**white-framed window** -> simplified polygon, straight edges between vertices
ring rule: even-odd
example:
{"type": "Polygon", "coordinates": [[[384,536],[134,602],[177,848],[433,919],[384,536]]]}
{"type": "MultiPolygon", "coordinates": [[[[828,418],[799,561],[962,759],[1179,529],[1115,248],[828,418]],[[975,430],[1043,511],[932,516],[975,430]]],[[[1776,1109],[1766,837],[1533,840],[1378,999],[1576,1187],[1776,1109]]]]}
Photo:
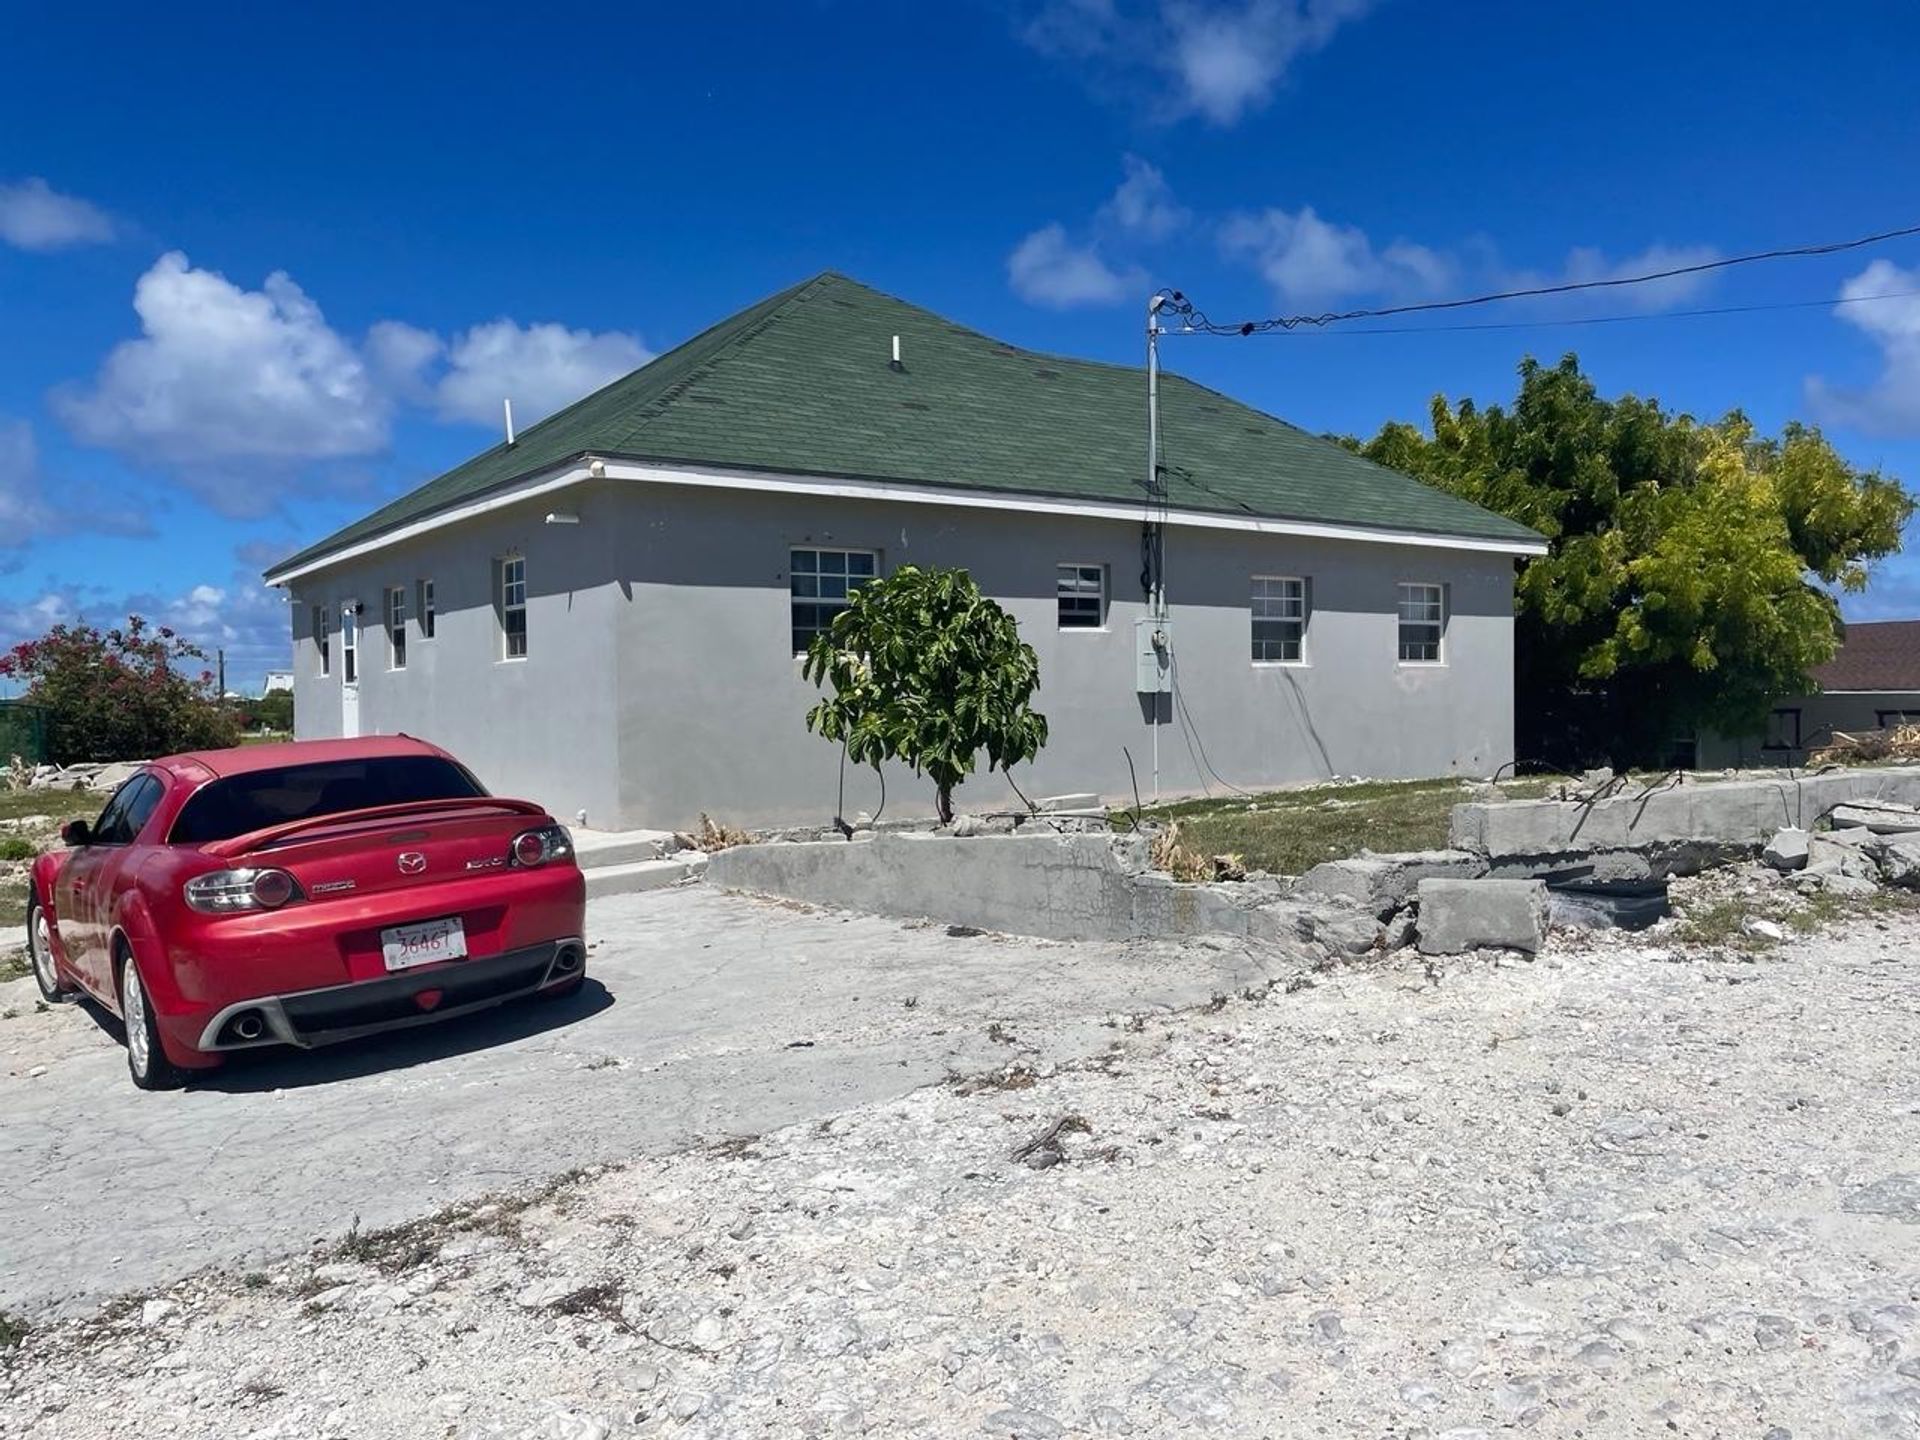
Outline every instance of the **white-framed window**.
{"type": "Polygon", "coordinates": [[[1398,585],[1398,656],[1401,664],[1438,664],[1443,662],[1443,642],[1446,620],[1445,588],[1442,584],[1423,582],[1403,582],[1398,585]]]}
{"type": "Polygon", "coordinates": [[[319,676],[324,677],[330,675],[331,650],[329,608],[324,605],[314,605],[311,612],[313,637],[317,648],[319,676]]]}
{"type": "Polygon", "coordinates": [[[495,561],[495,588],[496,608],[501,639],[501,658],[509,660],[523,658],[528,654],[525,560],[523,556],[508,556],[495,561]]]}
{"type": "Polygon", "coordinates": [[[1300,577],[1253,576],[1251,580],[1251,660],[1257,664],[1304,664],[1304,639],[1308,618],[1308,588],[1306,580],[1300,577]]]}
{"type": "Polygon", "coordinates": [[[1057,567],[1057,622],[1060,629],[1102,629],[1106,622],[1106,569],[1104,565],[1062,562],[1057,567]]]}
{"type": "Polygon", "coordinates": [[[789,559],[792,649],[795,655],[804,654],[814,637],[829,629],[835,616],[847,607],[849,597],[877,574],[878,555],[876,551],[811,548],[791,548],[789,559]]]}
{"type": "Polygon", "coordinates": [[[407,599],[405,587],[395,586],[388,589],[385,596],[384,620],[389,642],[389,668],[396,671],[405,669],[407,661],[407,599]]]}
{"type": "Polygon", "coordinates": [[[358,630],[358,602],[348,601],[341,604],[340,611],[340,631],[343,683],[350,685],[357,684],[358,678],[357,654],[358,630]]]}
{"type": "Polygon", "coordinates": [[[434,639],[436,631],[436,616],[434,582],[428,578],[416,581],[416,592],[420,637],[423,642],[434,639]]]}

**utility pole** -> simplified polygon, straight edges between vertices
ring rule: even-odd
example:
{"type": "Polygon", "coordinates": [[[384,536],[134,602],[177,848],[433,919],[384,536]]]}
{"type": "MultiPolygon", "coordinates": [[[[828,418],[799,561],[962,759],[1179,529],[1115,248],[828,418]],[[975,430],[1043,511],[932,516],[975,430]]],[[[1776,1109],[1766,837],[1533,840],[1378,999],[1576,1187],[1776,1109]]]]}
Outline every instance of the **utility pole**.
{"type": "Polygon", "coordinates": [[[217,684],[220,703],[224,705],[227,693],[225,677],[225,669],[224,648],[217,648],[217,669],[218,675],[217,684]]]}
{"type": "Polygon", "coordinates": [[[1167,670],[1171,663],[1166,606],[1164,562],[1165,546],[1165,489],[1160,460],[1160,416],[1158,343],[1161,309],[1170,296],[1160,291],[1149,300],[1146,331],[1148,394],[1147,510],[1143,528],[1146,556],[1148,617],[1136,628],[1139,687],[1150,692],[1152,748],[1152,794],[1156,805],[1160,799],[1160,739],[1162,698],[1167,692],[1167,670]]]}

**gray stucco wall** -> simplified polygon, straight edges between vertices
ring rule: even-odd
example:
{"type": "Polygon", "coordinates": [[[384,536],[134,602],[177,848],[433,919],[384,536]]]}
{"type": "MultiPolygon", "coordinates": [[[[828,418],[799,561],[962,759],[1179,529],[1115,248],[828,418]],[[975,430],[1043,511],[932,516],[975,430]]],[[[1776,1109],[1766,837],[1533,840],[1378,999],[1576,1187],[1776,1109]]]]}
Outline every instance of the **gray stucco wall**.
{"type": "Polygon", "coordinates": [[[592,824],[608,824],[610,777],[616,773],[617,626],[627,614],[616,563],[617,531],[610,523],[548,526],[543,517],[554,508],[607,518],[612,508],[607,496],[583,493],[564,502],[534,501],[439,531],[291,583],[296,727],[300,739],[342,734],[342,662],[339,617],[341,603],[356,597],[362,603],[358,734],[406,733],[440,744],[464,760],[491,789],[541,801],[565,819],[587,807],[592,824]],[[523,659],[503,660],[493,597],[493,561],[515,552],[527,559],[529,654],[523,659]],[[408,589],[407,668],[394,672],[381,611],[388,586],[408,589]],[[332,614],[331,672],[322,678],[311,630],[312,605],[325,603],[332,614]],[[437,614],[435,639],[422,639],[416,596],[420,579],[434,581],[437,614]]]}
{"type": "MultiPolygon", "coordinates": [[[[1835,730],[1855,732],[1880,728],[1883,716],[1893,724],[1895,711],[1920,718],[1920,692],[1827,692],[1781,701],[1776,710],[1797,710],[1800,745],[1786,748],[1767,748],[1764,734],[1734,737],[1708,733],[1699,738],[1697,756],[1701,768],[1797,765],[1804,762],[1808,749],[1824,744],[1835,730]]],[[[1780,738],[1788,738],[1792,732],[1789,721],[1780,738]]]]}
{"type": "MultiPolygon", "coordinates": [[[[448,746],[498,788],[522,792],[569,816],[584,807],[594,825],[688,826],[703,812],[743,824],[824,821],[834,814],[840,752],[803,728],[815,695],[791,652],[788,550],[813,545],[878,550],[882,573],[901,564],[962,565],[1013,614],[1039,655],[1050,745],[1015,777],[1028,796],[1090,790],[1117,800],[1131,793],[1125,746],[1151,799],[1155,728],[1135,691],[1134,621],[1143,611],[1137,522],[758,492],[602,484],[478,519],[296,583],[297,705],[302,735],[337,733],[339,670],[319,681],[306,624],[311,604],[359,594],[370,622],[363,648],[362,731],[404,729],[448,746]],[[384,586],[432,574],[440,591],[440,637],[411,647],[407,672],[389,675],[376,612],[384,586]],[[530,657],[499,663],[490,560],[516,546],[528,557],[530,657]],[[1098,632],[1056,628],[1056,564],[1103,564],[1109,577],[1109,623],[1098,632]],[[580,514],[580,526],[543,525],[551,507],[580,514]]],[[[1258,787],[1344,774],[1395,777],[1488,773],[1512,757],[1512,566],[1499,554],[1174,528],[1167,544],[1168,591],[1181,704],[1164,707],[1158,745],[1162,796],[1258,787]],[[1250,661],[1249,584],[1254,574],[1309,578],[1313,605],[1303,665],[1258,667],[1250,661]],[[1442,582],[1451,605],[1442,664],[1398,663],[1396,582],[1442,582]]],[[[887,772],[888,815],[930,811],[931,785],[900,770],[887,772]]],[[[998,774],[976,777],[959,792],[962,806],[986,809],[1014,798],[998,774]]],[[[878,809],[880,793],[870,770],[847,768],[845,812],[878,809]]]]}

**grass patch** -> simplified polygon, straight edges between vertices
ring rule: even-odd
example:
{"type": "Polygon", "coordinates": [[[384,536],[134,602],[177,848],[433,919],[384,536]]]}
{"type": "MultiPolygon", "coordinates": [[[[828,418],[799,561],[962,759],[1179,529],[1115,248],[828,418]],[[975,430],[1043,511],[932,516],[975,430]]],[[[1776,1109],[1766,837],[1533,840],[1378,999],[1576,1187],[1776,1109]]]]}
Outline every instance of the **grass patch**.
{"type": "Polygon", "coordinates": [[[0,881],[0,929],[22,927],[25,923],[29,885],[25,879],[18,880],[0,881]]]}
{"type": "Polygon", "coordinates": [[[1820,892],[1790,899],[1786,894],[1727,897],[1706,904],[1684,906],[1672,938],[1684,944],[1721,947],[1747,953],[1765,952],[1781,942],[1748,933],[1741,927],[1748,917],[1773,921],[1793,936],[1812,936],[1848,919],[1891,914],[1911,914],[1920,910],[1920,896],[1903,890],[1881,889],[1870,896],[1855,898],[1820,892]]]}
{"type": "Polygon", "coordinates": [[[0,836],[0,861],[23,861],[35,859],[39,852],[39,847],[25,837],[17,834],[0,836]]]}
{"type": "MultiPolygon", "coordinates": [[[[0,953],[0,983],[29,977],[32,973],[28,952],[23,948],[0,953]]],[[[13,1012],[8,1012],[7,1018],[13,1018],[13,1012]]]]}
{"type": "Polygon", "coordinates": [[[31,1328],[27,1321],[4,1311],[0,1311],[0,1351],[8,1350],[18,1346],[29,1333],[31,1328]]]}
{"type": "MultiPolygon", "coordinates": [[[[1143,818],[1179,822],[1178,845],[1194,856],[1234,855],[1248,867],[1280,874],[1299,874],[1323,861],[1353,855],[1363,848],[1384,852],[1445,848],[1452,807],[1469,799],[1465,786],[1456,779],[1415,781],[1372,781],[1271,793],[1249,798],[1189,800],[1146,810],[1143,818]]],[[[1530,778],[1501,784],[1508,798],[1532,798],[1549,793],[1559,780],[1530,778]]],[[[1124,812],[1115,812],[1114,827],[1126,828],[1130,820],[1124,812]]]]}
{"type": "Polygon", "coordinates": [[[0,791],[0,819],[39,817],[70,819],[85,816],[90,819],[100,811],[105,798],[89,792],[67,792],[42,789],[22,791],[0,791]]]}

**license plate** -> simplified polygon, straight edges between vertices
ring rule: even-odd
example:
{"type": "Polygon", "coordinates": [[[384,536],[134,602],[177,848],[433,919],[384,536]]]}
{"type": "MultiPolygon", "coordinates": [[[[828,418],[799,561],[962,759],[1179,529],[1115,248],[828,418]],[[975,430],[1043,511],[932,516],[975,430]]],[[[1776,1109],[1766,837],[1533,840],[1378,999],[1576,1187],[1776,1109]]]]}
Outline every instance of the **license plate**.
{"type": "Polygon", "coordinates": [[[382,949],[386,970],[397,971],[467,956],[463,923],[458,917],[415,924],[395,926],[381,931],[382,949]]]}

